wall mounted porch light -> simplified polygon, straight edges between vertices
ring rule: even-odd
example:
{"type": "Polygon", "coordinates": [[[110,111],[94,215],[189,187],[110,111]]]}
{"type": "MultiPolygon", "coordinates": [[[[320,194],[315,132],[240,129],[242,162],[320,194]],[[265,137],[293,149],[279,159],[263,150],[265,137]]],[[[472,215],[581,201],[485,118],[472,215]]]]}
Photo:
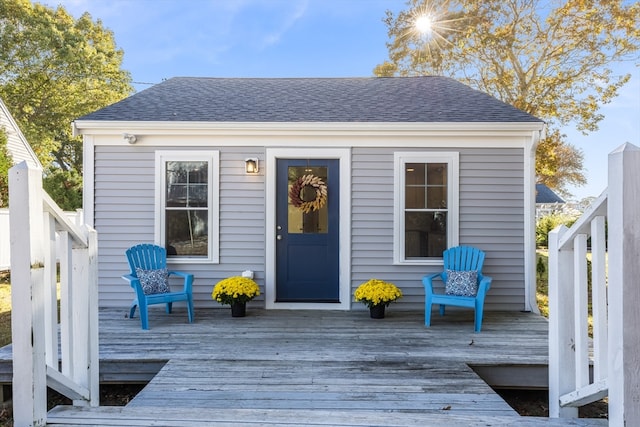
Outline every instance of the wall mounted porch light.
{"type": "Polygon", "coordinates": [[[245,159],[245,172],[248,174],[257,174],[259,171],[259,162],[257,158],[249,158],[245,159]]]}

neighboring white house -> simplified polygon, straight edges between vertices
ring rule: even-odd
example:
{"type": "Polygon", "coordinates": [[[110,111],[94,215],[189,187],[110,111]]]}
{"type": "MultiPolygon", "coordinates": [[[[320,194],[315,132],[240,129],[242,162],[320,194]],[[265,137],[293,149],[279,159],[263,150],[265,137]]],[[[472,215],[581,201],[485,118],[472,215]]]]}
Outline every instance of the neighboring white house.
{"type": "Polygon", "coordinates": [[[30,166],[42,169],[42,166],[36,155],[19,128],[2,99],[0,99],[0,126],[5,132],[7,136],[7,148],[12,158],[14,163],[18,163],[25,160],[30,166]]]}
{"type": "MultiPolygon", "coordinates": [[[[31,166],[42,169],[42,165],[16,123],[2,99],[0,99],[0,127],[5,133],[7,137],[7,149],[14,163],[25,161],[31,166]]],[[[9,269],[10,265],[9,244],[9,225],[8,210],[4,209],[0,209],[0,270],[9,269]]]]}
{"type": "Polygon", "coordinates": [[[134,294],[120,276],[128,271],[124,251],[131,245],[151,241],[176,251],[170,260],[172,268],[195,273],[194,296],[196,307],[218,306],[211,299],[212,286],[222,278],[252,270],[263,291],[256,303],[269,308],[352,309],[354,288],[372,277],[394,282],[405,294],[395,307],[413,309],[424,308],[423,275],[442,269],[442,250],[459,244],[477,246],[486,252],[484,274],[494,277],[485,305],[488,310],[535,310],[535,148],[545,129],[543,121],[454,80],[434,76],[395,78],[173,78],[74,121],[74,132],[84,136],[84,219],[99,232],[99,285],[101,306],[128,306],[134,294]]]}

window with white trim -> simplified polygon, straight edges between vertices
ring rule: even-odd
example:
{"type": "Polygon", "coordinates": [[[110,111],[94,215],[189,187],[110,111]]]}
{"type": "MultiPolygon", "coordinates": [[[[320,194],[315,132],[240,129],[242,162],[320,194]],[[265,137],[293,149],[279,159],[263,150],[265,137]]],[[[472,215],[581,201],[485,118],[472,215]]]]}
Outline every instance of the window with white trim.
{"type": "Polygon", "coordinates": [[[396,152],[394,156],[395,189],[394,236],[394,263],[435,264],[441,263],[443,250],[458,244],[458,192],[459,154],[455,152],[396,152]]]}
{"type": "Polygon", "coordinates": [[[205,262],[219,262],[219,230],[219,151],[156,151],[156,213],[155,230],[156,242],[167,249],[167,255],[172,261],[205,262]]]}

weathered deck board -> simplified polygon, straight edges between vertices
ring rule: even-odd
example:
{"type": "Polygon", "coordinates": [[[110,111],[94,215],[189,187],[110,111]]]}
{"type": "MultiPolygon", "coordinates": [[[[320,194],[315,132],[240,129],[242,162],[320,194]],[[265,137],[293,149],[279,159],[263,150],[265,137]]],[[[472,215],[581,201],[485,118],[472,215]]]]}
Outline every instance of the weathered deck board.
{"type": "Polygon", "coordinates": [[[236,409],[212,408],[200,409],[196,412],[191,409],[146,407],[137,407],[135,413],[128,415],[126,408],[116,407],[102,407],[97,410],[75,407],[59,407],[50,412],[50,425],[65,427],[88,425],[95,427],[121,426],[192,427],[205,427],[209,426],[226,427],[250,426],[255,427],[265,426],[274,427],[311,426],[353,427],[366,426],[407,427],[413,426],[428,427],[541,427],[580,427],[607,426],[606,420],[572,419],[554,419],[534,417],[519,417],[487,416],[472,414],[397,412],[368,411],[357,409],[346,411],[328,410],[288,410],[236,409]]]}
{"type": "Polygon", "coordinates": [[[152,310],[150,317],[151,330],[141,331],[138,319],[124,319],[125,310],[105,310],[101,312],[100,344],[101,360],[130,360],[144,355],[144,359],[164,360],[205,355],[212,358],[271,360],[334,360],[338,357],[347,360],[374,360],[382,358],[441,358],[475,364],[547,364],[547,320],[531,313],[486,313],[482,334],[473,334],[473,317],[471,311],[448,314],[444,319],[434,315],[432,328],[423,328],[424,313],[390,311],[384,320],[369,319],[366,312],[327,311],[323,312],[250,310],[247,318],[231,318],[227,310],[197,311],[195,324],[185,323],[186,315],[178,310],[168,317],[162,310],[152,310]]]}
{"type": "MultiPolygon", "coordinates": [[[[150,330],[142,331],[139,319],[125,319],[126,310],[104,309],[100,312],[100,344],[101,378],[113,382],[154,378],[128,406],[120,408],[87,408],[59,407],[50,412],[50,425],[124,425],[173,426],[236,425],[415,426],[445,425],[452,426],[572,426],[607,425],[600,420],[554,420],[520,417],[468,366],[481,365],[485,371],[495,366],[544,368],[547,364],[547,320],[531,313],[486,313],[482,333],[473,334],[473,311],[453,311],[444,318],[434,315],[431,328],[424,328],[424,313],[395,311],[392,305],[385,319],[374,320],[364,311],[271,311],[249,308],[247,318],[231,318],[228,310],[197,310],[195,324],[186,323],[186,313],[178,307],[168,316],[160,306],[150,310],[150,330]]],[[[0,349],[0,379],[10,366],[10,349],[0,349]]],[[[527,376],[519,376],[513,380],[526,387],[527,376]]]]}

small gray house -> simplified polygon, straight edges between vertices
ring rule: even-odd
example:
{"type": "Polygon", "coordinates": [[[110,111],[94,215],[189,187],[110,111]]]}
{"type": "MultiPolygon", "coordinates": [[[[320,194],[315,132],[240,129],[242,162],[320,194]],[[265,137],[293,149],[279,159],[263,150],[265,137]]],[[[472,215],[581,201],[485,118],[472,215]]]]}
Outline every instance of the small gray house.
{"type": "Polygon", "coordinates": [[[170,267],[195,274],[194,297],[196,308],[219,306],[210,298],[213,285],[219,280],[251,269],[263,292],[252,304],[270,309],[348,309],[364,306],[353,302],[353,290],[367,279],[376,278],[396,283],[405,294],[393,309],[420,309],[424,307],[423,274],[442,270],[442,250],[459,244],[477,246],[486,252],[484,273],[494,278],[486,303],[486,310],[535,310],[535,148],[545,129],[543,121],[447,77],[361,78],[180,78],[173,78],[74,121],[73,129],[84,138],[84,205],[86,221],[99,231],[99,282],[101,306],[128,306],[134,294],[120,276],[128,271],[124,250],[137,243],[154,242],[170,249],[170,267]]]}

